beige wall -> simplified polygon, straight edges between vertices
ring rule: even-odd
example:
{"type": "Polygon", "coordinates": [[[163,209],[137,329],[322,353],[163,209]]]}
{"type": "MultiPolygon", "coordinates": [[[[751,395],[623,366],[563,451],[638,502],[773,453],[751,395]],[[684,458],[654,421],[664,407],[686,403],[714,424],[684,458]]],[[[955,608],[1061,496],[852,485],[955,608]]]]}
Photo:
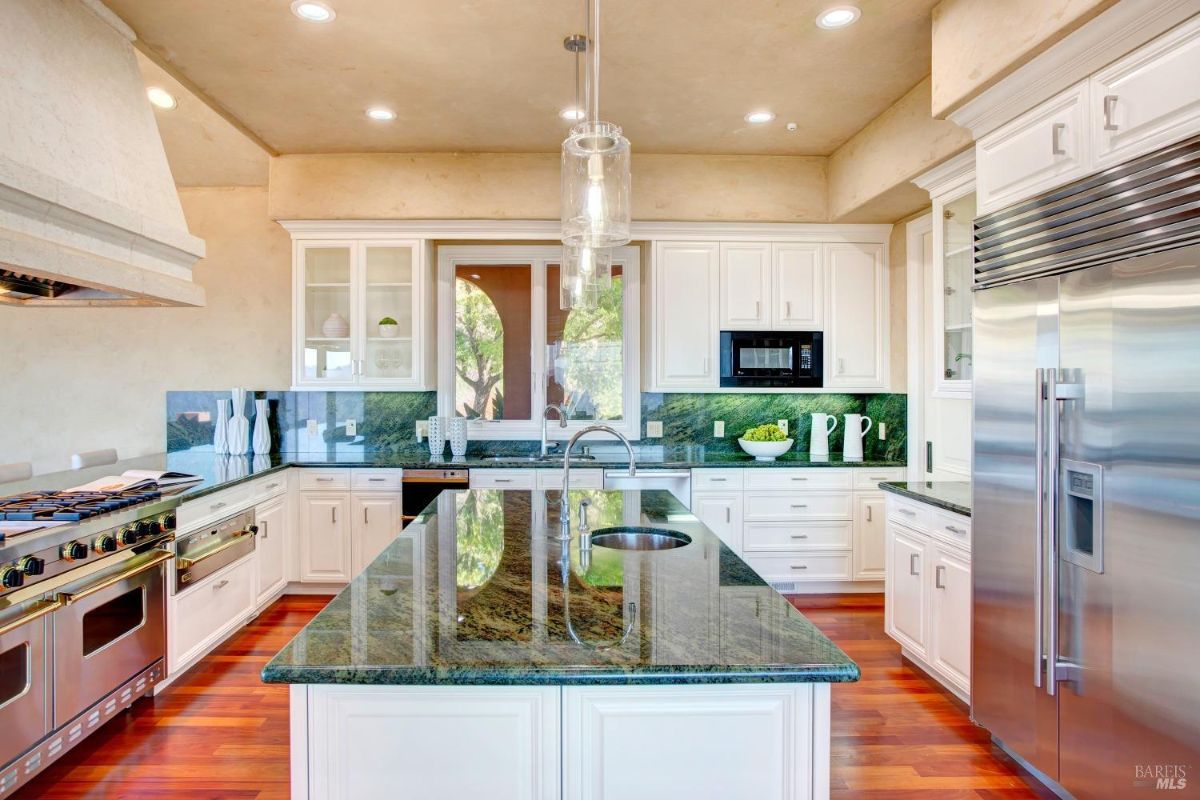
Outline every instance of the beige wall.
{"type": "Polygon", "coordinates": [[[935,119],[930,114],[931,79],[926,78],[832,154],[829,161],[829,215],[833,222],[891,222],[929,205],[928,193],[912,184],[911,179],[972,145],[970,133],[952,122],[935,119]]]}
{"type": "MultiPolygon", "coordinates": [[[[558,219],[560,211],[560,158],[558,154],[431,153],[415,154],[294,155],[272,158],[270,174],[270,216],[274,219],[558,219]]],[[[826,220],[826,159],[820,157],[635,155],[633,161],[633,218],[643,220],[822,222],[826,220]]]]}
{"type": "Polygon", "coordinates": [[[5,424],[0,430],[0,462],[33,461],[37,473],[67,468],[72,452],[115,446],[121,458],[162,451],[165,446],[165,391],[243,386],[259,389],[286,388],[290,379],[290,248],[288,234],[268,217],[265,188],[181,189],[180,194],[189,230],[207,241],[207,257],[195,266],[195,279],[208,292],[205,308],[25,308],[0,306],[0,341],[5,342],[3,366],[7,376],[21,376],[2,391],[5,424]]]}
{"type": "Polygon", "coordinates": [[[934,116],[941,118],[1004,77],[1016,68],[1052,45],[1113,4],[1116,0],[943,0],[933,11],[932,60],[932,111],[934,116]]]}

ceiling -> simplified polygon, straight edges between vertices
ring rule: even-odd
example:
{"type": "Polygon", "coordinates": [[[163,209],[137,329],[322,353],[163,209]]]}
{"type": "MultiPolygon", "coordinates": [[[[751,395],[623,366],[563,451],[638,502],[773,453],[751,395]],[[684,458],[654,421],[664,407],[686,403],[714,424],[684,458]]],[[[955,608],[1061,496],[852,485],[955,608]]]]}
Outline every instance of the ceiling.
{"type": "MultiPolygon", "coordinates": [[[[288,0],[107,0],[107,5],[136,30],[143,45],[280,153],[373,152],[544,152],[557,150],[568,125],[557,117],[558,109],[573,104],[573,58],[560,46],[564,37],[583,29],[583,3],[576,0],[403,0],[328,0],[338,15],[331,24],[306,23],[290,13],[288,0]],[[365,107],[378,104],[391,106],[400,116],[392,123],[375,122],[364,117],[365,107]]],[[[603,5],[602,54],[602,116],[623,126],[637,153],[827,155],[929,74],[932,0],[857,0],[863,17],[848,29],[827,32],[814,24],[817,13],[838,0],[610,0],[603,5]],[[775,111],[778,119],[764,127],[747,125],[743,115],[760,107],[775,111]]]]}

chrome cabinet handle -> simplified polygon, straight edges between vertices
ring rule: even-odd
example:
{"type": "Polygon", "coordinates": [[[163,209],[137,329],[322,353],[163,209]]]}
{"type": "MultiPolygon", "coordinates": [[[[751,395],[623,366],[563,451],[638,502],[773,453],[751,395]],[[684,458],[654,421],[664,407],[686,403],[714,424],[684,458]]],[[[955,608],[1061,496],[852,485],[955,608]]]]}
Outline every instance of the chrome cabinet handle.
{"type": "Polygon", "coordinates": [[[756,317],[760,316],[761,310],[761,301],[757,300],[755,302],[755,312],[754,316],[756,317]]]}
{"type": "Polygon", "coordinates": [[[910,509],[900,507],[896,509],[901,513],[907,516],[916,516],[916,512],[910,509]]]}
{"type": "Polygon", "coordinates": [[[363,506],[363,518],[364,524],[369,524],[368,511],[369,510],[367,506],[363,506]]]}
{"type": "Polygon", "coordinates": [[[229,505],[225,502],[218,502],[210,505],[210,509],[214,511],[229,505]]]}
{"type": "Polygon", "coordinates": [[[837,358],[837,371],[839,375],[844,374],[845,370],[844,362],[844,358],[837,358]]]}
{"type": "Polygon", "coordinates": [[[495,478],[494,481],[496,483],[511,483],[513,479],[503,478],[495,478]]]}
{"type": "Polygon", "coordinates": [[[709,359],[707,356],[702,358],[702,374],[707,375],[709,372],[709,359]]]}
{"type": "Polygon", "coordinates": [[[277,481],[276,483],[267,484],[264,488],[268,490],[276,488],[280,485],[277,481]]]}
{"type": "Polygon", "coordinates": [[[872,505],[865,505],[866,515],[866,521],[872,521],[872,505]]]}
{"type": "Polygon", "coordinates": [[[261,530],[262,538],[265,539],[269,537],[268,528],[268,520],[262,520],[258,523],[261,525],[261,530]]]}
{"type": "Polygon", "coordinates": [[[331,477],[317,477],[314,479],[318,482],[329,482],[333,480],[333,478],[331,477]]]}
{"type": "Polygon", "coordinates": [[[726,482],[727,478],[718,477],[714,477],[709,479],[713,482],[726,482]]]}
{"type": "Polygon", "coordinates": [[[945,525],[945,529],[952,533],[959,535],[966,535],[966,530],[962,528],[956,526],[950,525],[945,525]]]}
{"type": "Polygon", "coordinates": [[[791,318],[791,305],[790,301],[785,301],[784,306],[784,314],[785,318],[791,318]]]}
{"type": "Polygon", "coordinates": [[[917,564],[918,564],[919,554],[913,552],[910,556],[910,575],[915,576],[919,576],[920,574],[917,564]]]}
{"type": "Polygon", "coordinates": [[[727,506],[725,510],[726,522],[727,524],[731,523],[731,508],[727,506]]]}
{"type": "Polygon", "coordinates": [[[761,611],[761,598],[757,597],[755,599],[755,616],[759,618],[761,611]]]}
{"type": "Polygon", "coordinates": [[[1061,134],[1066,128],[1066,123],[1054,123],[1052,127],[1052,155],[1067,155],[1066,150],[1062,147],[1061,140],[1061,134]]]}
{"type": "Polygon", "coordinates": [[[806,477],[791,477],[791,481],[801,482],[806,481],[809,479],[806,477]]]}
{"type": "Polygon", "coordinates": [[[224,587],[229,584],[229,579],[224,579],[216,583],[215,583],[213,587],[214,591],[218,590],[224,587]]]}
{"type": "Polygon", "coordinates": [[[807,534],[795,534],[797,535],[792,535],[791,538],[796,539],[807,539],[809,538],[807,534]]]}
{"type": "Polygon", "coordinates": [[[1103,101],[1103,112],[1104,122],[1103,129],[1107,131],[1113,131],[1118,130],[1118,126],[1114,121],[1114,115],[1116,104],[1118,100],[1118,95],[1109,94],[1104,96],[1103,101]]]}
{"type": "Polygon", "coordinates": [[[935,569],[935,588],[944,590],[946,587],[944,583],[944,577],[946,569],[945,565],[938,565],[935,569]]]}
{"type": "Polygon", "coordinates": [[[791,504],[790,508],[808,508],[807,504],[791,504]]]}
{"type": "Polygon", "coordinates": [[[369,477],[367,482],[383,482],[387,479],[380,477],[369,477]]]}
{"type": "Polygon", "coordinates": [[[331,510],[331,522],[337,524],[337,513],[336,515],[337,507],[332,505],[331,510]]]}
{"type": "Polygon", "coordinates": [[[805,570],[808,568],[807,565],[791,565],[791,569],[796,570],[805,570]]]}

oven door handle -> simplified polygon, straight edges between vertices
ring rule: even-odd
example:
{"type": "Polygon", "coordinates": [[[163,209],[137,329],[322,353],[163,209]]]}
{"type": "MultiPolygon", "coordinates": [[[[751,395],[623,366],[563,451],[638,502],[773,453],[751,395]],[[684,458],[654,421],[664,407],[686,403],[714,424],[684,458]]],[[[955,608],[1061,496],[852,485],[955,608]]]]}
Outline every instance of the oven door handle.
{"type": "Polygon", "coordinates": [[[64,605],[69,605],[113,586],[125,580],[155,568],[176,556],[169,550],[151,550],[152,558],[129,570],[107,577],[76,592],[67,592],[59,593],[56,599],[62,601],[64,605]]]}
{"type": "Polygon", "coordinates": [[[53,600],[43,601],[35,604],[23,615],[6,623],[0,624],[0,637],[39,619],[63,607],[65,602],[57,598],[53,600]]]}
{"type": "Polygon", "coordinates": [[[247,530],[217,547],[204,551],[199,558],[177,557],[177,568],[183,570],[189,569],[197,564],[217,555],[226,550],[244,543],[249,536],[252,540],[256,535],[257,531],[247,530]]]}

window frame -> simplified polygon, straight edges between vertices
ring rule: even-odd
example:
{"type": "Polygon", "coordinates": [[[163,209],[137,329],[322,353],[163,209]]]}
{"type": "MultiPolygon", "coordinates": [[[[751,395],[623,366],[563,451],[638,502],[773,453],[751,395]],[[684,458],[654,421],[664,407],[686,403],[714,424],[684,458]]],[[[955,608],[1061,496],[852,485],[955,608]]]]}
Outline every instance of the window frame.
{"type": "MultiPolygon", "coordinates": [[[[455,416],[455,281],[458,266],[468,264],[491,266],[529,266],[531,270],[532,313],[531,318],[531,404],[535,418],[528,420],[472,420],[468,423],[469,437],[476,440],[540,440],[542,427],[538,410],[545,410],[547,392],[546,348],[547,340],[547,265],[562,263],[562,245],[544,244],[437,245],[437,290],[438,318],[437,341],[438,352],[446,355],[438,360],[437,405],[439,416],[455,416]]],[[[564,441],[586,426],[600,423],[609,425],[631,440],[640,439],[641,426],[640,411],[641,388],[640,343],[641,255],[638,246],[614,248],[612,265],[621,267],[623,288],[622,346],[625,356],[623,366],[623,391],[624,419],[616,421],[598,420],[574,420],[562,429],[554,418],[546,426],[548,441],[564,441]]]]}

